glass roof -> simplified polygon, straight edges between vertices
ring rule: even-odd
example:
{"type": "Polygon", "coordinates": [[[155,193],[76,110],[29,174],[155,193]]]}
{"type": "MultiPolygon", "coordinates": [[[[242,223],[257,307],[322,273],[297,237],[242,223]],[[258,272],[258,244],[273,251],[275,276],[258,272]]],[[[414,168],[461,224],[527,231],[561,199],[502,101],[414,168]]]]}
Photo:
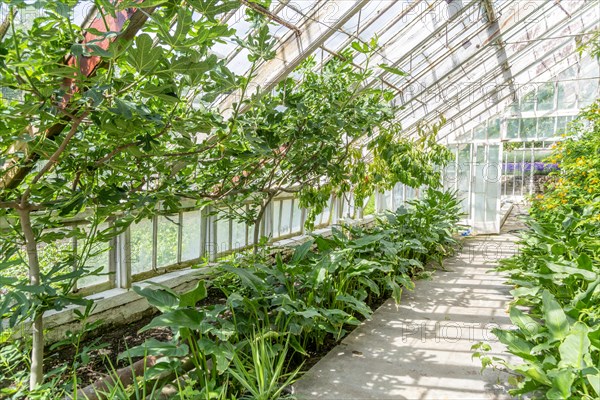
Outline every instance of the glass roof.
{"type": "MultiPolygon", "coordinates": [[[[413,134],[421,121],[436,122],[442,114],[448,119],[447,131],[464,125],[481,123],[481,112],[490,117],[508,106],[527,83],[549,74],[557,74],[575,61],[576,37],[598,26],[600,0],[574,0],[559,3],[552,0],[521,2],[502,0],[424,0],[378,1],[320,0],[298,2],[274,1],[269,11],[302,31],[298,38],[291,30],[276,23],[272,30],[279,42],[276,58],[259,66],[255,84],[269,91],[275,82],[286,77],[297,63],[311,54],[317,54],[316,60],[321,65],[357,40],[367,42],[376,36],[379,49],[371,65],[385,64],[405,71],[408,76],[399,76],[379,69],[369,85],[382,85],[397,92],[395,104],[405,106],[397,115],[405,129],[405,134],[413,134]]],[[[246,57],[233,43],[226,46],[230,68],[239,74],[247,71],[250,65],[246,57]]],[[[242,17],[233,25],[239,32],[248,33],[242,17]]],[[[232,102],[225,96],[217,101],[225,112],[232,102]]],[[[359,68],[366,61],[360,56],[354,60],[359,68]]]]}
{"type": "MultiPolygon", "coordinates": [[[[273,0],[268,10],[271,19],[270,32],[277,41],[275,58],[259,65],[252,85],[268,92],[280,80],[291,74],[299,63],[312,54],[316,55],[316,69],[356,41],[368,42],[377,37],[378,49],[370,67],[382,64],[405,71],[407,76],[400,76],[378,68],[368,85],[380,85],[396,92],[394,104],[404,106],[396,115],[404,127],[406,136],[414,133],[421,122],[434,123],[444,114],[449,124],[439,133],[442,137],[464,125],[477,125],[483,120],[500,113],[524,92],[527,84],[549,79],[577,62],[577,47],[582,34],[598,28],[600,19],[600,0],[572,0],[560,2],[552,0],[533,0],[526,2],[502,0],[273,0]]],[[[211,48],[214,53],[225,59],[230,70],[239,75],[247,74],[250,67],[247,50],[240,47],[233,37],[211,48]]],[[[221,17],[241,40],[253,34],[251,25],[246,19],[247,5],[243,5],[221,17]]],[[[93,0],[79,1],[73,17],[80,24],[93,7],[93,0]]],[[[217,98],[214,103],[226,116],[238,94],[230,93],[217,98]]],[[[365,57],[359,55],[354,60],[356,68],[364,67],[365,57]]],[[[0,12],[6,11],[4,5],[0,5],[0,12]]]]}

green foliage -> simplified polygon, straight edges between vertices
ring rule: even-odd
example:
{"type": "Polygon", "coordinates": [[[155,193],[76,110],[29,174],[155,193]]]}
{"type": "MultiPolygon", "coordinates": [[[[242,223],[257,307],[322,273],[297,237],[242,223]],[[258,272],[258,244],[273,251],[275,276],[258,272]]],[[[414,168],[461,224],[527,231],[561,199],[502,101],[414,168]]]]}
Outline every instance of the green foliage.
{"type": "Polygon", "coordinates": [[[570,126],[570,137],[558,146],[551,157],[561,160],[561,170],[553,175],[555,180],[544,195],[535,198],[528,224],[530,229],[522,235],[520,254],[502,261],[499,270],[509,272],[509,283],[515,287],[511,292],[514,298],[510,308],[510,318],[515,327],[511,330],[494,330],[495,334],[510,352],[523,360],[521,364],[510,364],[503,360],[478,353],[484,365],[501,365],[518,375],[510,382],[516,387],[511,391],[514,395],[556,399],[594,399],[600,396],[600,285],[600,215],[598,205],[598,186],[594,180],[598,173],[598,102],[582,112],[577,121],[570,126]]]}
{"type": "Polygon", "coordinates": [[[266,400],[283,398],[282,394],[286,388],[294,382],[299,372],[299,368],[288,372],[286,367],[289,362],[287,356],[290,349],[289,340],[282,339],[280,335],[267,331],[254,334],[245,341],[239,344],[233,358],[232,366],[229,371],[234,381],[245,389],[246,394],[243,398],[262,400],[266,400]],[[249,346],[249,351],[243,351],[245,346],[249,346]]]}
{"type": "MultiPolygon", "coordinates": [[[[211,398],[214,391],[226,391],[226,397],[277,398],[296,377],[298,371],[289,364],[292,359],[305,357],[307,348],[320,348],[327,338],[340,339],[363,318],[369,318],[373,311],[370,306],[376,299],[391,295],[399,302],[403,288],[414,289],[412,279],[420,274],[428,263],[449,255],[456,244],[454,237],[460,208],[454,195],[429,189],[422,200],[416,200],[394,213],[389,212],[381,216],[373,228],[349,227],[334,229],[330,237],[316,236],[296,248],[286,262],[279,254],[272,260],[259,255],[247,256],[223,262],[217,270],[218,285],[227,297],[226,303],[197,308],[193,305],[206,294],[202,283],[192,291],[179,295],[164,287],[148,287],[134,289],[163,313],[152,320],[143,330],[155,327],[168,327],[176,334],[172,343],[161,343],[153,340],[127,352],[126,356],[154,355],[166,360],[160,367],[174,369],[179,376],[186,361],[191,360],[196,368],[190,374],[198,398],[211,398]]],[[[143,375],[148,381],[157,377],[153,366],[143,375]]]]}
{"type": "MultiPolygon", "coordinates": [[[[251,91],[258,66],[274,57],[276,41],[269,36],[269,19],[249,9],[245,16],[253,33],[241,39],[219,17],[241,5],[236,1],[164,0],[111,2],[98,0],[95,16],[97,24],[88,29],[74,24],[71,17],[76,1],[38,1],[35,5],[44,9],[30,24],[19,25],[10,13],[8,34],[0,38],[0,86],[14,90],[15,97],[0,99],[0,220],[4,240],[0,245],[0,281],[3,285],[0,312],[14,326],[30,317],[41,326],[43,313],[83,302],[72,292],[77,283],[85,284],[90,275],[101,275],[107,265],[93,265],[94,258],[131,224],[159,212],[178,212],[183,199],[194,199],[198,208],[215,201],[233,218],[250,223],[259,220],[267,205],[279,191],[298,192],[301,206],[312,210],[308,225],[323,208],[331,193],[354,192],[358,204],[375,191],[400,182],[415,186],[437,184],[439,174],[434,167],[448,159],[447,153],[434,142],[439,125],[422,130],[417,140],[403,138],[390,101],[395,95],[367,84],[374,77],[373,68],[355,69],[352,59],[360,55],[370,60],[376,50],[376,39],[367,44],[355,44],[315,72],[315,60],[309,57],[297,71],[298,79],[286,78],[269,94],[251,91]],[[215,44],[233,39],[248,52],[249,73],[238,77],[211,50],[215,44]],[[78,251],[58,251],[47,269],[38,263],[40,248],[76,238],[78,251]],[[212,103],[223,98],[235,98],[225,110],[218,110],[212,103]],[[118,24],[128,12],[140,18],[137,23],[118,24]],[[64,221],[78,219],[87,229],[72,229],[64,221]],[[249,203],[248,213],[239,213],[241,202],[249,203]],[[374,156],[372,166],[364,156],[365,150],[374,156]]],[[[194,315],[178,302],[170,317],[178,322],[179,335],[189,341],[194,339],[187,325],[217,316],[194,315]]],[[[366,315],[357,296],[331,299],[366,315]]],[[[397,291],[403,277],[387,276],[387,285],[397,291]]],[[[21,12],[28,4],[16,0],[8,4],[21,12]]],[[[33,384],[41,382],[40,372],[32,371],[33,384]]],[[[163,254],[170,259],[177,251],[173,246],[163,254]]],[[[383,66],[387,72],[400,75],[404,72],[383,66]]],[[[205,375],[196,378],[199,385],[207,381],[205,375]]]]}
{"type": "MultiPolygon", "coordinates": [[[[74,356],[71,362],[56,366],[53,370],[46,372],[45,383],[33,391],[29,391],[28,384],[29,375],[27,369],[31,361],[27,355],[32,342],[25,338],[12,343],[0,343],[0,398],[7,398],[18,399],[22,398],[33,399],[53,399],[62,397],[77,390],[79,384],[77,374],[78,370],[88,365],[91,359],[91,353],[105,348],[106,344],[100,342],[98,338],[85,342],[86,338],[98,328],[100,321],[89,322],[89,318],[94,306],[93,301],[87,301],[85,307],[81,310],[74,310],[75,320],[79,322],[81,328],[75,331],[68,330],[63,339],[48,348],[52,351],[59,349],[63,351],[72,351],[74,356]]],[[[21,332],[20,335],[26,335],[26,332],[21,332]]]]}

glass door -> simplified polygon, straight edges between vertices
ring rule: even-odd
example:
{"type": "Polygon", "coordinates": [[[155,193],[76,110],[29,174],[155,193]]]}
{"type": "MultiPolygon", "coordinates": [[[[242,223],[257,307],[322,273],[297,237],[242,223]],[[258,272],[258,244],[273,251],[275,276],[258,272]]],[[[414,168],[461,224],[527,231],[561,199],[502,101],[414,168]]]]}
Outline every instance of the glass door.
{"type": "Polygon", "coordinates": [[[473,143],[473,158],[471,180],[471,224],[475,234],[496,234],[500,232],[500,200],[501,188],[500,184],[501,178],[501,144],[496,144],[473,143]]]}

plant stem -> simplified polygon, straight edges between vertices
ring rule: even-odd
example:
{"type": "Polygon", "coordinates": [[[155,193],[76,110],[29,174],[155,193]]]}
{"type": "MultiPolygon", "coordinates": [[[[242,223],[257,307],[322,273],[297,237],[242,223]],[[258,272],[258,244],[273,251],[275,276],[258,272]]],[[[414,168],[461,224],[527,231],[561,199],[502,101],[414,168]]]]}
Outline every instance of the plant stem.
{"type": "MultiPolygon", "coordinates": [[[[43,354],[44,348],[43,325],[43,312],[38,312],[34,311],[33,315],[32,332],[32,344],[30,374],[30,390],[33,390],[43,382],[43,354]]],[[[37,244],[30,217],[31,210],[27,208],[18,208],[21,227],[24,234],[28,259],[30,285],[35,286],[40,286],[40,274],[37,244]]]]}

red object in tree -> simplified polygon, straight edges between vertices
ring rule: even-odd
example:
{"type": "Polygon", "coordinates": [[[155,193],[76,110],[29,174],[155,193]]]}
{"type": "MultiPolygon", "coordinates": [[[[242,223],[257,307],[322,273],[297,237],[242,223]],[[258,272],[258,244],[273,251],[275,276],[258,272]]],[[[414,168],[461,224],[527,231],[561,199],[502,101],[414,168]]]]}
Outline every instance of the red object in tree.
{"type": "MultiPolygon", "coordinates": [[[[114,12],[114,16],[109,13],[103,17],[96,9],[96,14],[88,25],[84,27],[85,32],[84,35],[83,44],[93,42],[93,44],[107,51],[111,43],[117,36],[113,36],[112,39],[106,38],[99,40],[101,37],[86,31],[91,28],[97,31],[105,33],[111,32],[120,33],[125,24],[136,11],[132,8],[126,9],[114,12]]],[[[78,73],[87,77],[91,76],[102,60],[100,56],[87,56],[83,55],[75,56],[71,54],[66,59],[66,65],[78,67],[78,73]]],[[[61,102],[62,108],[66,108],[72,97],[79,89],[76,84],[76,77],[71,78],[64,78],[62,86],[66,93],[61,102]]],[[[116,5],[123,0],[118,0],[115,4],[116,5]]]]}

